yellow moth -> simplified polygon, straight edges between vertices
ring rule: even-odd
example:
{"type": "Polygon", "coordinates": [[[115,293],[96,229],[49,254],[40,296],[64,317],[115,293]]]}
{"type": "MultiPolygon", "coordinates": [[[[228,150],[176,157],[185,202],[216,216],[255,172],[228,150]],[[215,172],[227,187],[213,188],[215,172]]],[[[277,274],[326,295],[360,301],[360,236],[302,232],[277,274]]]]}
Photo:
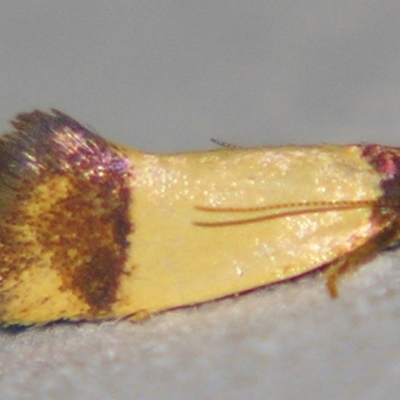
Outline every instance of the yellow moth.
{"type": "Polygon", "coordinates": [[[41,324],[57,320],[97,320],[129,317],[138,318],[173,308],[208,301],[299,276],[325,266],[329,291],[333,297],[337,295],[336,278],[380,250],[394,245],[399,238],[400,149],[374,145],[322,146],[291,146],[256,148],[224,148],[212,151],[171,154],[150,154],[117,146],[103,139],[63,113],[54,110],[50,113],[35,112],[20,115],[13,121],[14,131],[0,138],[0,320],[2,324],[41,324]]]}

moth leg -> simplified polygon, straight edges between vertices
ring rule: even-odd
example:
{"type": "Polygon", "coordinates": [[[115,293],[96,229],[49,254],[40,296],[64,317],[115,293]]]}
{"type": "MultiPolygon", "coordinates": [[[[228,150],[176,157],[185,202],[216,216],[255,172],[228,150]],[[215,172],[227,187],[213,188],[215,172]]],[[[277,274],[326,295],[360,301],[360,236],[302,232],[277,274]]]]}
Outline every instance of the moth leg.
{"type": "Polygon", "coordinates": [[[338,290],[337,281],[340,276],[354,269],[383,249],[390,247],[391,244],[398,239],[398,225],[395,223],[391,223],[376,234],[360,246],[348,254],[338,258],[329,265],[325,272],[327,276],[327,280],[326,285],[330,295],[333,299],[338,297],[338,290]]]}
{"type": "Polygon", "coordinates": [[[140,310],[128,316],[127,319],[128,319],[132,322],[136,322],[141,321],[145,319],[147,319],[151,317],[151,313],[146,310],[140,310]]]}
{"type": "Polygon", "coordinates": [[[220,139],[211,138],[210,141],[216,144],[221,147],[231,149],[235,149],[242,148],[239,146],[234,144],[219,140],[220,139]]]}

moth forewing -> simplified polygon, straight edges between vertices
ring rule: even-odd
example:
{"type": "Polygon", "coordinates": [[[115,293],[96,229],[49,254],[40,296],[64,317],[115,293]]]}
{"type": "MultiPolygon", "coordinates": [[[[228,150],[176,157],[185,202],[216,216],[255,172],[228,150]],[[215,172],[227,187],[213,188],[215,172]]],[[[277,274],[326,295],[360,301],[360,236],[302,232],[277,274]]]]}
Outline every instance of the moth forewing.
{"type": "Polygon", "coordinates": [[[299,276],[328,266],[328,288],[334,297],[337,293],[337,277],[399,239],[400,155],[399,149],[373,145],[327,146],[290,146],[247,149],[227,148],[211,151],[164,155],[143,153],[112,144],[61,112],[54,110],[49,114],[38,111],[20,115],[13,121],[14,131],[0,138],[0,321],[4,324],[41,324],[61,319],[74,320],[96,320],[127,317],[138,318],[172,308],[208,301],[299,276]]]}

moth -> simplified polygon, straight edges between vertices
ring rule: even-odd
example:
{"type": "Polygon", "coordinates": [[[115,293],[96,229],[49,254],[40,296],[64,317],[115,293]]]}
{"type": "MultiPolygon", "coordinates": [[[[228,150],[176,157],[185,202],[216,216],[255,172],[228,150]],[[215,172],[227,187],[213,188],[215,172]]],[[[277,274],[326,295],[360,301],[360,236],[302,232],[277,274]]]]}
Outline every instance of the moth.
{"type": "Polygon", "coordinates": [[[50,113],[38,111],[18,115],[12,123],[14,129],[0,139],[0,322],[4,325],[44,324],[56,320],[97,320],[127,318],[138,319],[169,309],[209,301],[300,276],[324,267],[330,294],[337,297],[337,279],[381,250],[395,245],[400,237],[400,149],[378,145],[314,146],[285,146],[254,148],[221,148],[209,151],[171,154],[152,154],[126,148],[109,142],[65,114],[53,109],[50,113]]]}

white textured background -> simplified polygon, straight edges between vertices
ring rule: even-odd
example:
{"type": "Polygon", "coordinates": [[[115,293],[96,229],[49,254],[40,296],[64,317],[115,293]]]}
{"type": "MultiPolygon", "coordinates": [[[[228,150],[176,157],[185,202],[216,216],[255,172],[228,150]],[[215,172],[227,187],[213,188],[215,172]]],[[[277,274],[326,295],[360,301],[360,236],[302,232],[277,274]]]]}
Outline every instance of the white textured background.
{"type": "MultiPolygon", "coordinates": [[[[400,143],[400,2],[383,0],[233,1],[21,1],[0,1],[0,129],[8,129],[7,121],[17,112],[58,107],[112,139],[149,151],[169,151],[210,148],[210,136],[244,146],[283,143],[322,143],[377,142],[396,145],[400,143]]],[[[166,313],[144,323],[60,324],[15,334],[0,331],[0,399],[318,399],[397,399],[400,392],[400,257],[394,252],[380,256],[341,283],[341,297],[333,302],[327,295],[321,275],[203,306],[166,313]]]]}

